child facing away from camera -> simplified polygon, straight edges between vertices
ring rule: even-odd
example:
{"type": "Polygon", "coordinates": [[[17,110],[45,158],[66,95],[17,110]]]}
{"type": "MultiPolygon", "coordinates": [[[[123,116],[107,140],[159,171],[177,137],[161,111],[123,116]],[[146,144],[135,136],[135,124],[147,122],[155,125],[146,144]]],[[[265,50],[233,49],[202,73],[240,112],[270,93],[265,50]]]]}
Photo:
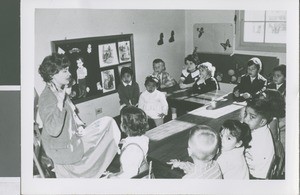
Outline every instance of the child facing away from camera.
{"type": "Polygon", "coordinates": [[[184,61],[185,61],[186,68],[182,70],[182,73],[179,82],[179,87],[182,89],[186,88],[190,88],[194,85],[195,81],[199,78],[200,72],[197,68],[198,63],[199,65],[198,58],[191,54],[187,56],[184,61]]]}
{"type": "Polygon", "coordinates": [[[149,168],[146,157],[148,152],[149,138],[143,134],[149,129],[148,123],[148,119],[146,113],[142,110],[134,106],[125,106],[121,111],[121,126],[120,124],[121,129],[128,137],[122,140],[121,141],[122,145],[120,157],[120,162],[121,166],[120,168],[120,172],[116,173],[108,173],[107,178],[131,178],[136,175],[145,171],[149,168]]]}
{"type": "Polygon", "coordinates": [[[251,131],[248,125],[237,120],[228,120],[223,123],[220,134],[221,140],[221,152],[217,159],[217,161],[221,169],[222,174],[224,179],[249,179],[249,172],[247,164],[245,160],[244,152],[245,148],[249,148],[249,143],[251,140],[251,131]]]}
{"type": "Polygon", "coordinates": [[[193,91],[194,93],[198,93],[200,94],[220,89],[219,85],[216,79],[214,78],[215,68],[210,62],[205,62],[201,64],[200,63],[199,68],[200,74],[198,79],[196,81],[193,86],[193,91]]]}
{"type": "Polygon", "coordinates": [[[249,101],[245,109],[244,118],[244,122],[248,125],[251,130],[252,139],[249,144],[251,146],[245,150],[246,161],[248,165],[250,174],[250,178],[266,179],[275,151],[274,150],[274,145],[271,133],[267,125],[272,121],[272,116],[270,112],[270,105],[268,101],[260,99],[249,101]]]}
{"type": "Polygon", "coordinates": [[[286,66],[282,64],[278,66],[276,66],[273,70],[273,80],[272,82],[268,84],[267,88],[270,89],[275,89],[279,91],[283,97],[285,97],[286,91],[286,66]]]}
{"type": "Polygon", "coordinates": [[[140,92],[139,86],[137,82],[133,81],[133,72],[131,68],[127,67],[123,67],[121,70],[121,81],[122,81],[117,88],[119,96],[121,108],[125,106],[126,105],[131,105],[136,106],[138,102],[139,98],[140,92]]]}
{"type": "Polygon", "coordinates": [[[179,168],[183,170],[185,174],[182,179],[196,178],[199,179],[222,179],[222,174],[219,166],[217,162],[213,159],[218,151],[219,143],[219,137],[218,133],[213,130],[209,127],[204,125],[200,125],[190,131],[188,143],[188,152],[194,163],[188,162],[182,162],[176,159],[171,160],[167,163],[172,165],[172,168],[179,168]]]}
{"type": "Polygon", "coordinates": [[[159,82],[157,78],[151,75],[151,76],[146,77],[145,81],[145,85],[146,89],[140,96],[138,104],[138,107],[145,111],[148,117],[149,117],[155,121],[156,126],[163,124],[163,120],[166,115],[167,115],[168,111],[168,103],[167,103],[165,94],[157,89],[159,82]]]}
{"type": "Polygon", "coordinates": [[[166,88],[168,88],[176,85],[176,83],[175,79],[172,78],[168,72],[166,72],[165,62],[161,59],[155,59],[153,62],[153,69],[154,71],[152,75],[158,78],[160,85],[160,86],[159,90],[163,91],[166,88]]]}
{"type": "Polygon", "coordinates": [[[248,99],[257,97],[260,92],[264,90],[267,84],[267,80],[261,75],[259,74],[262,68],[262,63],[260,59],[256,57],[252,57],[247,63],[247,74],[243,75],[239,84],[235,87],[233,91],[234,97],[236,101],[244,101],[248,99]]]}

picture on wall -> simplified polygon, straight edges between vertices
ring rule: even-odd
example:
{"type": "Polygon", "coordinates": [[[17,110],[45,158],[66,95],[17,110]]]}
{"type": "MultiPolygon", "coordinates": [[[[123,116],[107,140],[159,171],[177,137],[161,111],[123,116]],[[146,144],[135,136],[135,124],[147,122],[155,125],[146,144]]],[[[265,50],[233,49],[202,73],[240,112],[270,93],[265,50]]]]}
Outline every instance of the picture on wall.
{"type": "Polygon", "coordinates": [[[130,45],[130,41],[123,41],[118,43],[119,59],[120,63],[124,62],[128,62],[131,61],[130,45]]]}
{"type": "Polygon", "coordinates": [[[132,69],[131,64],[132,63],[126,63],[126,64],[118,66],[118,69],[119,77],[121,77],[121,71],[123,67],[128,67],[132,69]]]}
{"type": "Polygon", "coordinates": [[[116,43],[110,43],[108,44],[98,45],[99,59],[100,68],[106,67],[108,66],[115,65],[119,63],[117,55],[116,47],[116,43]]]}
{"type": "Polygon", "coordinates": [[[115,78],[114,69],[111,69],[107,70],[101,71],[102,84],[103,89],[103,93],[108,93],[106,92],[112,91],[116,89],[115,80],[115,78]]]}

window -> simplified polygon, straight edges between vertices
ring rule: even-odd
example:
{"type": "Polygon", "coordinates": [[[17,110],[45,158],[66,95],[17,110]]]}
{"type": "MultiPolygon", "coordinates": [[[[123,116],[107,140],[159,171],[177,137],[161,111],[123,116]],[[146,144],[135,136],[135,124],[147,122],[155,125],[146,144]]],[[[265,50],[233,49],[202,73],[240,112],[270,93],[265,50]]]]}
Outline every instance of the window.
{"type": "Polygon", "coordinates": [[[275,52],[285,52],[286,48],[286,11],[237,11],[236,41],[236,48],[242,50],[266,51],[275,52]]]}

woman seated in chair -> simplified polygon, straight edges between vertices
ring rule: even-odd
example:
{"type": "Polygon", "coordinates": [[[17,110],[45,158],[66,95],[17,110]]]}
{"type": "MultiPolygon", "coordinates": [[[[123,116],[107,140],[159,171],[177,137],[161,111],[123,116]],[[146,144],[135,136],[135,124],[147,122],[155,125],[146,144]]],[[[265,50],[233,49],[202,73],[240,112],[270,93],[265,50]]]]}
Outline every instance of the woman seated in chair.
{"type": "Polygon", "coordinates": [[[71,78],[69,70],[70,62],[65,55],[53,54],[50,56],[45,57],[39,68],[39,72],[41,76],[46,83],[46,85],[39,99],[39,113],[43,123],[42,138],[42,143],[46,153],[53,161],[56,177],[75,178],[73,177],[95,178],[99,178],[109,165],[117,152],[120,138],[120,131],[115,121],[110,117],[104,117],[87,126],[77,117],[76,109],[69,97],[69,89],[68,85],[71,78]]]}

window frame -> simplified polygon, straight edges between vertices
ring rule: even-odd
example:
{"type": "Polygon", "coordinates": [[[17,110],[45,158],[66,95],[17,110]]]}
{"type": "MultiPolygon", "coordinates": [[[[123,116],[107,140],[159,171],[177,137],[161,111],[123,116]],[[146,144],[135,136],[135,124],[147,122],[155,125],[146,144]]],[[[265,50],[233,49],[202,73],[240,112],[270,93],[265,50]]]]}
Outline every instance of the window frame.
{"type": "Polygon", "coordinates": [[[235,16],[236,14],[236,27],[235,31],[236,37],[236,43],[235,41],[236,50],[256,51],[275,52],[282,52],[282,53],[286,52],[286,43],[270,43],[250,42],[244,42],[243,38],[244,36],[244,15],[245,11],[243,10],[239,10],[241,11],[236,11],[235,16]]]}

